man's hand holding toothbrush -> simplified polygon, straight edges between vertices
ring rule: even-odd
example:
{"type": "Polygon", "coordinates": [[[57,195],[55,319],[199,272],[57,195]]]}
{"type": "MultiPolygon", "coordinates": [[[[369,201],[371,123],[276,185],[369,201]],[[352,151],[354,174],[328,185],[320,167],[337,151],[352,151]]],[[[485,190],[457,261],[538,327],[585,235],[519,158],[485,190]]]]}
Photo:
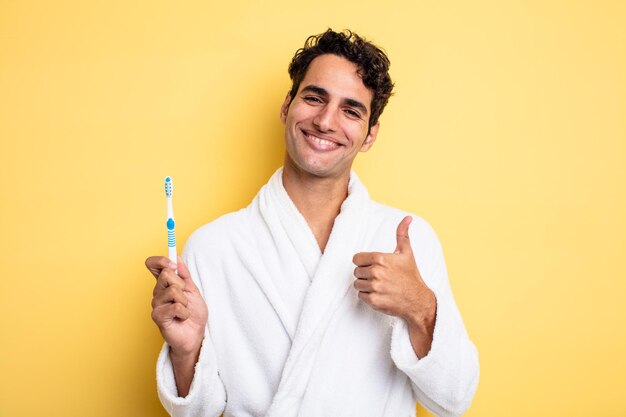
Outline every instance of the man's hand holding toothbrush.
{"type": "Polygon", "coordinates": [[[174,371],[179,396],[183,397],[187,395],[194,375],[194,368],[199,356],[200,349],[203,339],[208,316],[207,306],[198,288],[194,283],[186,266],[179,256],[177,264],[172,263],[168,257],[162,256],[154,256],[147,259],[145,263],[147,268],[157,279],[153,293],[152,306],[152,318],[159,328],[163,337],[170,347],[170,356],[174,371]]]}

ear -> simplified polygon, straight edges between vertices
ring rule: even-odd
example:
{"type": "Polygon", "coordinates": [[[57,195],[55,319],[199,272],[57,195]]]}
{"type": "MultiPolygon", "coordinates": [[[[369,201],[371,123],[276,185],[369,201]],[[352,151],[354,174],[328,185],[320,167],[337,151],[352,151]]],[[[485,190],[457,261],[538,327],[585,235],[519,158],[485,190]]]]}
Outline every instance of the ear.
{"type": "Polygon", "coordinates": [[[375,142],[380,125],[380,122],[377,122],[376,124],[371,127],[370,131],[361,147],[360,152],[365,152],[369,150],[373,144],[375,142]]]}
{"type": "Polygon", "coordinates": [[[283,125],[287,124],[286,123],[286,119],[289,108],[291,101],[291,99],[290,92],[287,92],[285,99],[281,107],[280,114],[280,120],[283,125]]]}

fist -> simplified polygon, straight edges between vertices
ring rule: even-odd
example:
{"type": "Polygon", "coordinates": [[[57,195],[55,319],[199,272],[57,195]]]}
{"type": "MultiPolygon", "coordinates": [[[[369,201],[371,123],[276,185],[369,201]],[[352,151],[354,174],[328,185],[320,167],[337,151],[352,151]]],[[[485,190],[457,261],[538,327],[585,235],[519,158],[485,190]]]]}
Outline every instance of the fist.
{"type": "Polygon", "coordinates": [[[353,258],[353,262],[356,266],[354,273],[356,279],[354,285],[360,299],[376,310],[386,314],[403,318],[409,322],[423,321],[434,317],[436,309],[436,300],[434,294],[423,281],[416,264],[408,233],[409,226],[412,220],[411,216],[406,216],[398,225],[396,233],[396,247],[393,253],[371,252],[363,252],[356,254],[353,258]]]}
{"type": "Polygon", "coordinates": [[[179,256],[177,265],[173,263],[166,257],[150,257],[145,261],[146,266],[156,279],[156,283],[153,291],[152,308],[152,318],[158,327],[164,339],[170,345],[171,351],[181,355],[192,354],[200,349],[203,338],[208,316],[207,306],[199,290],[192,280],[188,269],[179,256]]]}

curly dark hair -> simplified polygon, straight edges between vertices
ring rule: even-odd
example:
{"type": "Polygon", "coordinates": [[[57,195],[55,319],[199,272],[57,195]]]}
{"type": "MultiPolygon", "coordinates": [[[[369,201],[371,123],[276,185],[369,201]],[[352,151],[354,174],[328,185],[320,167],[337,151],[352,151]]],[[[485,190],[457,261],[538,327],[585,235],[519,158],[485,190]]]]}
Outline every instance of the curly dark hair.
{"type": "Polygon", "coordinates": [[[328,29],[325,33],[311,36],[306,40],[304,47],[298,50],[290,63],[288,71],[293,84],[290,93],[291,101],[295,98],[301,82],[304,78],[310,64],[314,58],[324,54],[333,54],[344,58],[355,64],[358,69],[357,73],[362,78],[364,85],[373,92],[368,133],[372,126],[376,124],[391,95],[394,86],[389,75],[390,61],[383,50],[350,30],[339,32],[328,29]]]}

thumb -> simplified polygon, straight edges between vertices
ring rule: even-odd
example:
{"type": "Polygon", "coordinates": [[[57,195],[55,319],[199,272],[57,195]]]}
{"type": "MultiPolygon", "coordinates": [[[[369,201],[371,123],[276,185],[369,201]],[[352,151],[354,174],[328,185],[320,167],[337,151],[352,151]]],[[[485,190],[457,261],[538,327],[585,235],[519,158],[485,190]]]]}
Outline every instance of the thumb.
{"type": "Polygon", "coordinates": [[[397,244],[394,253],[411,253],[412,251],[408,232],[409,230],[409,226],[412,221],[412,216],[406,216],[400,223],[397,228],[396,236],[397,244]]]}
{"type": "Polygon", "coordinates": [[[177,274],[184,280],[186,288],[191,290],[196,288],[195,284],[191,278],[189,270],[183,260],[181,256],[177,256],[177,274]]]}

